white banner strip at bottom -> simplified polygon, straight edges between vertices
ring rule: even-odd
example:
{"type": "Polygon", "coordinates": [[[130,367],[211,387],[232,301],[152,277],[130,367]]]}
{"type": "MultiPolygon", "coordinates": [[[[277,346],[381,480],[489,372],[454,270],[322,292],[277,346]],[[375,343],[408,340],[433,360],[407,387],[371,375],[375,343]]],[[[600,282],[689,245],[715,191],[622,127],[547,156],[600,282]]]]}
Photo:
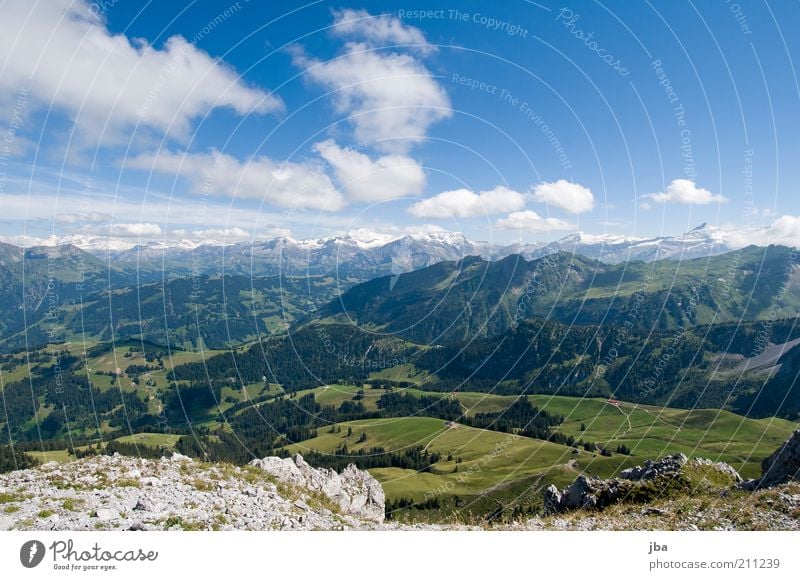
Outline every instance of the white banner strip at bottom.
{"type": "Polygon", "coordinates": [[[388,531],[378,532],[0,532],[0,568],[3,578],[51,578],[55,577],[135,579],[150,578],[310,578],[318,575],[326,580],[341,579],[408,578],[409,574],[422,578],[542,578],[552,574],[564,579],[607,572],[600,577],[707,578],[800,578],[799,533],[795,532],[552,532],[388,531]]]}

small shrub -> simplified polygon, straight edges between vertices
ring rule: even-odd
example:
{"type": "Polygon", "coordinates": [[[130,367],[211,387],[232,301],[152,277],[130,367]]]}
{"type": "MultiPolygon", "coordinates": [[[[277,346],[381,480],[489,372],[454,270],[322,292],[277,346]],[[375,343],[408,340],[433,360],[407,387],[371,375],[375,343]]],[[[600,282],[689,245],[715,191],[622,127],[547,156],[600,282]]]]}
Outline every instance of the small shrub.
{"type": "Polygon", "coordinates": [[[71,498],[68,498],[64,500],[62,504],[62,508],[68,511],[73,511],[77,508],[77,503],[81,500],[75,500],[71,498]]]}
{"type": "Polygon", "coordinates": [[[137,480],[129,478],[121,478],[114,483],[118,487],[131,487],[140,488],[142,484],[137,480]]]}
{"type": "Polygon", "coordinates": [[[208,481],[197,479],[192,482],[193,487],[199,491],[210,492],[216,490],[216,485],[208,481]]]}

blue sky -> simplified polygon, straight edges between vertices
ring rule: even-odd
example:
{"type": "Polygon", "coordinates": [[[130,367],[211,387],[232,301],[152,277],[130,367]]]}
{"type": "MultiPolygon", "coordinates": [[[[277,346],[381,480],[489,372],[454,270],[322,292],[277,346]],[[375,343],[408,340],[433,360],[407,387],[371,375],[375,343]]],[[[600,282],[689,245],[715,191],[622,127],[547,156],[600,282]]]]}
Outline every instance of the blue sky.
{"type": "Polygon", "coordinates": [[[800,86],[791,56],[800,56],[800,40],[792,33],[800,21],[800,5],[795,3],[719,2],[457,2],[212,2],[180,3],[54,1],[42,7],[15,0],[4,4],[0,109],[4,146],[0,160],[0,232],[7,240],[78,232],[147,239],[180,237],[234,240],[289,234],[297,238],[323,236],[363,227],[390,235],[421,231],[460,231],[477,240],[549,240],[577,231],[648,236],[681,233],[704,221],[731,230],[773,225],[777,241],[800,237],[797,154],[800,137],[800,86]]]}

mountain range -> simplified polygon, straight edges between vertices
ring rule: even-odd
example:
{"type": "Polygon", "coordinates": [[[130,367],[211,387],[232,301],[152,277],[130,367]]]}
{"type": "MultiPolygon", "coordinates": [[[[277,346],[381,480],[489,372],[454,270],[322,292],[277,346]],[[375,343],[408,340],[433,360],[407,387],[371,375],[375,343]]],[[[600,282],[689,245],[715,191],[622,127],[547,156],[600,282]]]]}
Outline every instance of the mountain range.
{"type": "Polygon", "coordinates": [[[611,265],[563,252],[529,260],[515,254],[493,262],[474,256],[455,262],[443,262],[402,275],[380,277],[354,286],[323,305],[297,317],[287,328],[236,354],[235,368],[225,354],[174,369],[174,380],[199,380],[206,375],[221,381],[237,372],[246,384],[265,376],[291,390],[333,383],[359,384],[374,377],[437,392],[468,390],[510,395],[528,393],[612,397],[640,403],[685,407],[725,408],[749,415],[794,417],[800,410],[800,389],[795,388],[798,373],[800,292],[797,284],[800,274],[793,251],[783,246],[751,247],[714,257],[611,265]]]}
{"type": "MultiPolygon", "coordinates": [[[[0,305],[0,340],[11,349],[43,343],[56,322],[68,332],[97,336],[140,337],[154,342],[196,348],[200,339],[215,347],[232,346],[278,330],[311,312],[336,314],[328,302],[341,295],[340,306],[352,301],[348,289],[366,282],[354,292],[373,292],[383,284],[379,278],[388,275],[388,314],[371,313],[380,318],[393,317],[392,327],[433,308],[421,287],[415,289],[422,294],[405,295],[411,279],[430,278],[432,295],[454,275],[460,281],[439,308],[468,308],[458,322],[439,315],[431,317],[454,338],[506,330],[514,317],[519,318],[519,292],[527,292],[524,317],[535,316],[587,324],[618,322],[630,306],[631,295],[647,280],[645,292],[653,303],[637,321],[637,326],[706,322],[710,312],[729,320],[746,313],[757,317],[760,303],[736,304],[750,284],[772,284],[770,276],[760,274],[759,250],[732,251],[720,229],[704,224],[680,236],[651,238],[574,234],[551,243],[503,245],[472,241],[458,233],[417,234],[394,237],[359,229],[343,236],[300,241],[285,237],[262,241],[226,244],[186,240],[130,245],[96,236],[50,238],[42,245],[27,248],[0,243],[0,290],[5,298],[0,305]],[[701,287],[702,303],[689,319],[680,313],[680,305],[693,299],[686,279],[701,287]],[[409,306],[401,312],[391,304],[402,298],[409,306]],[[728,283],[732,275],[739,286],[733,290],[728,283]],[[536,304],[526,304],[535,289],[536,304]],[[459,296],[472,287],[478,294],[459,296]],[[462,283],[473,272],[478,278],[462,283]],[[9,342],[11,335],[25,331],[9,342]],[[479,320],[482,328],[471,328],[479,320]]],[[[356,313],[369,301],[359,298],[360,306],[347,305],[345,309],[356,313]]],[[[429,342],[434,335],[410,337],[429,342]]]]}
{"type": "Polygon", "coordinates": [[[377,278],[353,287],[322,309],[323,314],[378,328],[385,332],[421,343],[460,343],[471,338],[497,335],[532,317],[574,325],[622,326],[643,332],[742,320],[758,320],[794,316],[800,306],[800,294],[793,287],[800,273],[793,261],[793,251],[782,246],[750,247],[709,258],[611,264],[563,251],[532,259],[511,255],[496,261],[488,261],[476,256],[453,262],[444,262],[395,277],[377,278]],[[777,301],[777,294],[780,288],[787,288],[777,301]]]}
{"type": "Polygon", "coordinates": [[[595,235],[578,232],[552,242],[503,244],[472,240],[460,233],[427,233],[392,236],[365,230],[354,230],[344,235],[302,240],[285,237],[256,241],[223,242],[204,240],[161,240],[142,243],[92,235],[54,236],[40,242],[42,246],[74,246],[125,269],[138,269],[146,276],[180,276],[192,273],[257,275],[284,274],[332,274],[361,281],[380,275],[403,273],[444,261],[454,261],[473,254],[494,261],[516,253],[529,260],[561,251],[578,254],[612,264],[634,260],[651,261],[666,259],[685,259],[717,255],[734,249],[723,229],[703,224],[679,236],[637,237],[612,234],[595,235]]]}

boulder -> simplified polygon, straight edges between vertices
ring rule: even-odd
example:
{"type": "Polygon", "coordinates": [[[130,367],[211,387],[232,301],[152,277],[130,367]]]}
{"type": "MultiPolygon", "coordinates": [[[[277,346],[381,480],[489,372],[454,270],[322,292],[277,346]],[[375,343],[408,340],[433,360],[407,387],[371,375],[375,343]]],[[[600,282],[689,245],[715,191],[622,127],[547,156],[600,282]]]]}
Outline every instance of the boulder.
{"type": "Polygon", "coordinates": [[[545,513],[551,514],[561,511],[562,494],[561,493],[556,486],[552,484],[546,488],[544,492],[544,505],[545,513]]]}
{"type": "Polygon", "coordinates": [[[698,458],[693,461],[699,465],[708,466],[725,475],[729,476],[735,483],[739,484],[743,483],[743,479],[736,469],[724,462],[715,462],[711,460],[702,458],[698,458]]]}
{"type": "Polygon", "coordinates": [[[101,521],[107,522],[108,521],[118,520],[120,518],[120,514],[117,510],[109,508],[101,508],[96,510],[96,517],[101,521]]]}
{"type": "Polygon", "coordinates": [[[296,464],[294,460],[271,456],[260,459],[253,460],[250,464],[263,470],[282,482],[297,485],[305,485],[306,481],[305,477],[296,464]]]}
{"type": "Polygon", "coordinates": [[[597,494],[601,484],[600,480],[586,478],[585,476],[581,475],[565,490],[562,496],[561,504],[564,509],[592,508],[597,505],[597,494]]]}
{"type": "Polygon", "coordinates": [[[738,488],[747,491],[755,491],[759,486],[759,479],[748,479],[741,482],[737,485],[738,488]]]}

